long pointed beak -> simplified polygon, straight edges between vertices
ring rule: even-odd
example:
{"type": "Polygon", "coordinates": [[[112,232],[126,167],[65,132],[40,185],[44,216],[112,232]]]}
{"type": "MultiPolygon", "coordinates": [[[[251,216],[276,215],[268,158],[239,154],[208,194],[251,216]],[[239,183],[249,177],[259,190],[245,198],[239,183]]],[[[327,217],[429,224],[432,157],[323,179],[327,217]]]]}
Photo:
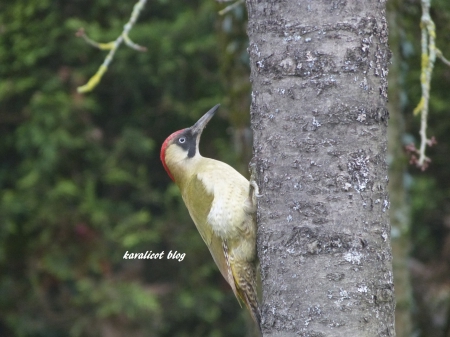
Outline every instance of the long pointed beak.
{"type": "Polygon", "coordinates": [[[218,108],[219,108],[220,104],[217,104],[202,116],[191,128],[193,134],[198,134],[196,135],[200,136],[203,130],[214,115],[218,108]]]}

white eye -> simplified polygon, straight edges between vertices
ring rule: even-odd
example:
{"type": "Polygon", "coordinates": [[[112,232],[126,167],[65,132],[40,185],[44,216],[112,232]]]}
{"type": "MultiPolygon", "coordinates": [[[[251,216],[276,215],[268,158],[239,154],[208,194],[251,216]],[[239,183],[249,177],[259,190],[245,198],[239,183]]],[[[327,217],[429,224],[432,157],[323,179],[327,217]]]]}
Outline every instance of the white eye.
{"type": "Polygon", "coordinates": [[[186,142],[186,138],[185,137],[181,137],[179,140],[179,144],[180,143],[182,144],[186,142]]]}

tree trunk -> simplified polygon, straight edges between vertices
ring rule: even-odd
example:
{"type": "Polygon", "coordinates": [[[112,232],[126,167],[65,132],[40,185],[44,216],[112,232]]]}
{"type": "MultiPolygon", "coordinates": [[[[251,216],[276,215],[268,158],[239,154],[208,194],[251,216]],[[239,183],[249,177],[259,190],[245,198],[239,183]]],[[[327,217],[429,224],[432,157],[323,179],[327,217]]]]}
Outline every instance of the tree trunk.
{"type": "Polygon", "coordinates": [[[350,337],[373,336],[394,336],[394,298],[391,260],[387,166],[386,162],[387,138],[386,133],[388,113],[386,108],[388,51],[385,6],[382,1],[270,1],[246,0],[249,16],[248,30],[250,46],[252,93],[251,115],[254,134],[254,153],[261,196],[258,207],[258,252],[260,260],[263,289],[262,311],[264,336],[341,336],[350,337]]]}

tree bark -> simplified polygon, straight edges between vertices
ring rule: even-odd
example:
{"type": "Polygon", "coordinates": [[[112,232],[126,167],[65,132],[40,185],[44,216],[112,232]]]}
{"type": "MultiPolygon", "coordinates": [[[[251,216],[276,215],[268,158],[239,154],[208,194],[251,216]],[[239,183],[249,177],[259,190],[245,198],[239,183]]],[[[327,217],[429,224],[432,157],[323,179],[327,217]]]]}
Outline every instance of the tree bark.
{"type": "Polygon", "coordinates": [[[247,0],[249,19],[248,27],[252,90],[251,116],[254,133],[254,153],[261,196],[258,203],[258,250],[263,288],[262,315],[264,336],[346,336],[394,336],[394,301],[387,186],[388,182],[386,158],[387,142],[386,132],[388,115],[386,107],[388,52],[384,1],[273,1],[247,0]]]}

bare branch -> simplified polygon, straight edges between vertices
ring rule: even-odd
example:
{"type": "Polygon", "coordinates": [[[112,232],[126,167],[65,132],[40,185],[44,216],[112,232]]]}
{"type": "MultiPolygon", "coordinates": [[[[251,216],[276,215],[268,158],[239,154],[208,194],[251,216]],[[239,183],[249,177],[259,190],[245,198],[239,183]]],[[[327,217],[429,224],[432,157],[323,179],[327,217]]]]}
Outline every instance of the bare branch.
{"type": "Polygon", "coordinates": [[[422,96],[417,106],[413,111],[414,115],[421,114],[421,123],[420,132],[421,140],[420,147],[417,153],[419,157],[418,159],[415,157],[414,163],[423,170],[428,166],[430,160],[425,154],[426,147],[435,144],[434,137],[432,139],[428,139],[426,134],[427,128],[427,123],[429,108],[429,101],[432,73],[437,55],[444,63],[450,66],[450,62],[445,58],[440,50],[436,47],[435,42],[436,36],[435,25],[429,13],[431,0],[421,0],[422,7],[421,28],[422,61],[421,80],[422,96]]]}
{"type": "Polygon", "coordinates": [[[446,59],[443,55],[442,51],[440,49],[436,49],[436,56],[440,58],[442,62],[448,66],[450,66],[450,61],[446,59]]]}
{"type": "Polygon", "coordinates": [[[93,89],[97,86],[105,72],[106,72],[113,58],[116,51],[123,41],[124,43],[131,48],[140,51],[146,51],[147,49],[134,43],[128,36],[129,32],[134,25],[147,0],[139,0],[134,6],[130,19],[126,25],[125,23],[122,33],[118,36],[116,40],[108,43],[99,43],[89,38],[82,27],[76,35],[84,39],[89,44],[94,47],[104,50],[110,50],[104,61],[97,71],[89,80],[86,84],[77,88],[77,92],[84,93],[94,90],[93,89]]]}
{"type": "Polygon", "coordinates": [[[244,0],[237,0],[237,1],[223,9],[224,10],[219,11],[219,15],[223,15],[227,13],[237,7],[241,4],[244,3],[244,0]]]}
{"type": "Polygon", "coordinates": [[[79,37],[83,38],[83,40],[90,45],[101,50],[109,50],[113,49],[115,41],[113,41],[106,43],[99,43],[89,38],[86,34],[84,28],[81,28],[77,31],[76,36],[79,37]]]}
{"type": "Polygon", "coordinates": [[[421,140],[419,153],[419,158],[416,165],[423,168],[430,159],[426,157],[425,152],[427,141],[426,133],[429,102],[430,83],[436,56],[435,49],[435,26],[429,14],[430,0],[421,0],[422,7],[421,30],[421,38],[422,52],[421,56],[422,60],[421,83],[422,91],[422,96],[420,102],[414,110],[414,115],[421,113],[421,125],[420,132],[421,140]]]}

